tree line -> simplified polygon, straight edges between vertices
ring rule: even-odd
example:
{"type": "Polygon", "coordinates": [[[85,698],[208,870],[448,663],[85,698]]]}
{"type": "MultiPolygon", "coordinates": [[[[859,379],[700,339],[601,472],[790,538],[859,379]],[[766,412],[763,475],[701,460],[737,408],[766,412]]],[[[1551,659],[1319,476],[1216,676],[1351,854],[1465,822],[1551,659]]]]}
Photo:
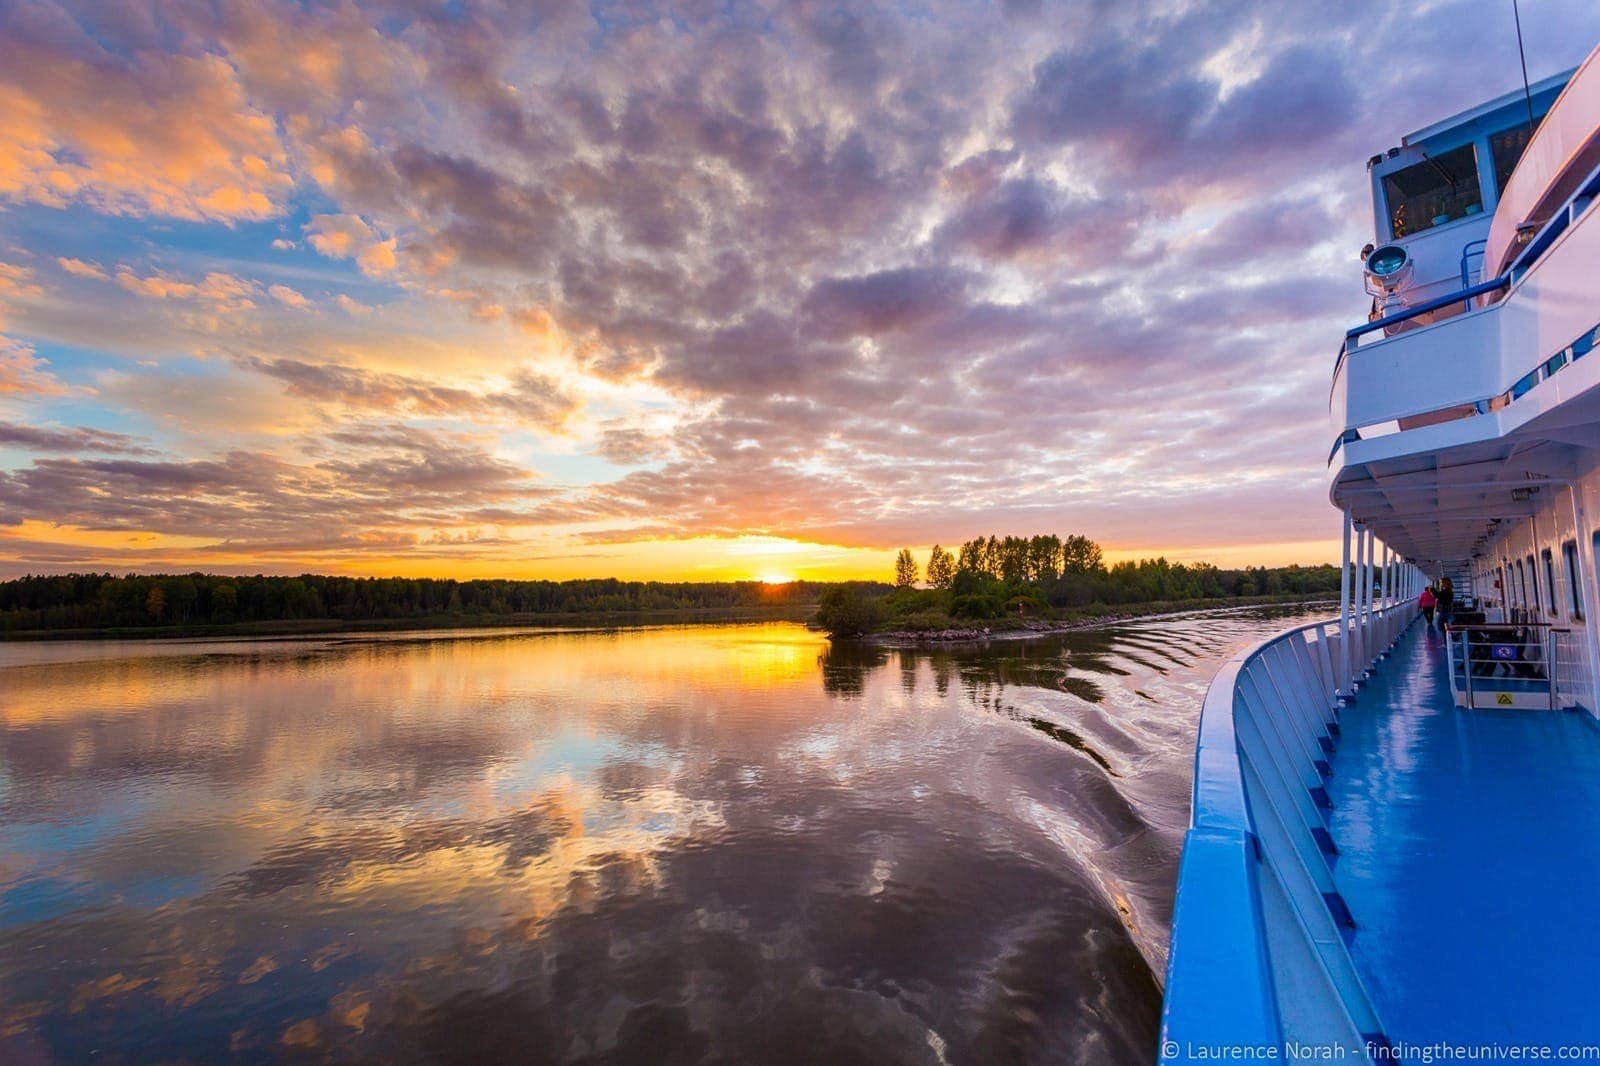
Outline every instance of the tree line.
{"type": "Polygon", "coordinates": [[[1338,595],[1340,572],[1335,565],[1223,568],[1205,563],[1173,563],[1162,557],[1105,564],[1101,547],[1087,536],[1045,534],[1030,536],[979,537],[961,544],[954,553],[936,544],[921,563],[910,549],[900,549],[895,561],[892,590],[885,595],[864,587],[844,587],[825,593],[819,605],[819,624],[841,636],[878,628],[936,628],[964,620],[1055,617],[1064,612],[1088,607],[1284,595],[1338,595]]]}
{"type": "MultiPolygon", "coordinates": [[[[926,581],[935,588],[950,589],[960,573],[983,574],[1001,583],[1041,585],[1057,581],[1064,575],[1084,575],[1103,570],[1103,554],[1099,545],[1085,535],[1049,535],[981,537],[962,543],[955,555],[937,544],[931,549],[926,567],[926,581]]],[[[897,557],[895,583],[897,587],[914,586],[918,580],[917,563],[910,549],[901,549],[897,557]]]]}
{"type": "Polygon", "coordinates": [[[365,578],[314,575],[286,576],[226,576],[198,573],[171,575],[113,575],[105,572],[25,577],[0,583],[0,632],[169,627],[320,620],[356,622],[463,618],[497,619],[522,616],[615,614],[813,605],[826,585],[803,581],[774,586],[758,582],[644,582],[603,579],[561,581],[467,580],[419,578],[365,578]]]}

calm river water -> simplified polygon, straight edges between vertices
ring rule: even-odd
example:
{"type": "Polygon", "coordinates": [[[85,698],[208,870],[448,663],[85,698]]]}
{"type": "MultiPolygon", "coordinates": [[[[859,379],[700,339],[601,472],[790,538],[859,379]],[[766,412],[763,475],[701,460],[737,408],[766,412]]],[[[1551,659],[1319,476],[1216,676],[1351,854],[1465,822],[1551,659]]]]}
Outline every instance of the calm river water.
{"type": "Polygon", "coordinates": [[[243,642],[55,643],[0,646],[0,1062],[289,1060],[730,1063],[1148,1062],[1154,1055],[1171,888],[1187,807],[1193,728],[1207,679],[1225,654],[1302,616],[1282,609],[1198,614],[958,651],[840,650],[795,624],[700,626],[600,632],[486,632],[243,642]]]}

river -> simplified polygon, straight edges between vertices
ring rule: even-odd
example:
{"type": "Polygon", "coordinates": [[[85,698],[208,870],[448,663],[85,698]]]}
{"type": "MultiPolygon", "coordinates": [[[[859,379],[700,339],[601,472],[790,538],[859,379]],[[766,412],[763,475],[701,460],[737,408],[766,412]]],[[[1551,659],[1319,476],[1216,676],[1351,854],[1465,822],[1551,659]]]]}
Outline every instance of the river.
{"type": "Polygon", "coordinates": [[[1299,607],[1208,612],[1125,623],[1041,639],[928,651],[838,647],[792,623],[583,631],[488,631],[247,641],[65,642],[0,645],[0,1060],[11,1063],[106,1061],[480,1061],[600,1063],[1147,1063],[1154,1057],[1173,880],[1188,804],[1191,750],[1199,703],[1212,671],[1234,649],[1309,616],[1299,607]]]}

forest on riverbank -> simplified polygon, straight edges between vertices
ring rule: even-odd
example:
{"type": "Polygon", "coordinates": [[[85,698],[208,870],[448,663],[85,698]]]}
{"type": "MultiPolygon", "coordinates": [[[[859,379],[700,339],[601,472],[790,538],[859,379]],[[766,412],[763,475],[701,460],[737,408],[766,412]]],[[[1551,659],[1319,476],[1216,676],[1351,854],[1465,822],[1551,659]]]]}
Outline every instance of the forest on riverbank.
{"type": "MultiPolygon", "coordinates": [[[[562,581],[339,577],[335,576],[227,576],[199,573],[159,575],[84,573],[26,577],[0,582],[0,634],[75,632],[181,633],[226,630],[253,632],[308,632],[342,627],[459,626],[634,618],[665,615],[778,613],[788,609],[808,612],[829,585],[801,580],[779,585],[757,582],[646,582],[599,579],[562,581]]],[[[861,589],[864,595],[883,595],[891,586],[867,582],[861,589]]]]}
{"type": "Polygon", "coordinates": [[[1338,595],[1340,568],[1332,565],[1222,569],[1207,563],[1177,564],[1160,557],[1105,565],[1102,548],[1088,537],[1047,535],[975,538],[953,553],[935,544],[924,562],[907,549],[899,551],[891,588],[878,583],[843,584],[829,588],[820,597],[816,622],[834,637],[851,637],[886,631],[912,633],[971,628],[1017,628],[1108,613],[1108,609],[1155,605],[1174,609],[1190,603],[1219,603],[1338,595]]]}
{"type": "Polygon", "coordinates": [[[1021,628],[1079,618],[1208,604],[1337,595],[1340,575],[1336,566],[1223,569],[1208,564],[1174,564],[1162,558],[1105,564],[1100,546],[1085,536],[979,537],[950,552],[936,545],[924,560],[902,549],[891,582],[646,582],[609,579],[520,580],[187,574],[159,575],[92,573],[31,576],[0,582],[0,636],[64,634],[169,635],[229,632],[248,634],[317,632],[343,628],[417,628],[562,622],[631,622],[673,617],[811,617],[833,636],[848,637],[883,631],[910,632],[1021,628]]]}

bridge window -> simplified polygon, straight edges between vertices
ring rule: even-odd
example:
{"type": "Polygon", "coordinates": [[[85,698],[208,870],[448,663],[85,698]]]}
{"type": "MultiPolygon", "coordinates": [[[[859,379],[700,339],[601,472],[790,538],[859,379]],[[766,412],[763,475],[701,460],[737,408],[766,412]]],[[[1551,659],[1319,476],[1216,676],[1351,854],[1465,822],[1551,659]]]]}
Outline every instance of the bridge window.
{"type": "Polygon", "coordinates": [[[1483,210],[1474,145],[1466,144],[1385,176],[1383,182],[1393,236],[1397,239],[1483,210]]]}
{"type": "Polygon", "coordinates": [[[1521,125],[1492,135],[1489,140],[1492,160],[1494,168],[1496,189],[1503,190],[1521,156],[1527,147],[1531,136],[1529,126],[1521,125]]]}
{"type": "Polygon", "coordinates": [[[1532,595],[1532,601],[1531,606],[1536,613],[1542,611],[1542,603],[1537,569],[1534,556],[1531,554],[1526,557],[1526,566],[1529,579],[1528,585],[1532,595]]]}

